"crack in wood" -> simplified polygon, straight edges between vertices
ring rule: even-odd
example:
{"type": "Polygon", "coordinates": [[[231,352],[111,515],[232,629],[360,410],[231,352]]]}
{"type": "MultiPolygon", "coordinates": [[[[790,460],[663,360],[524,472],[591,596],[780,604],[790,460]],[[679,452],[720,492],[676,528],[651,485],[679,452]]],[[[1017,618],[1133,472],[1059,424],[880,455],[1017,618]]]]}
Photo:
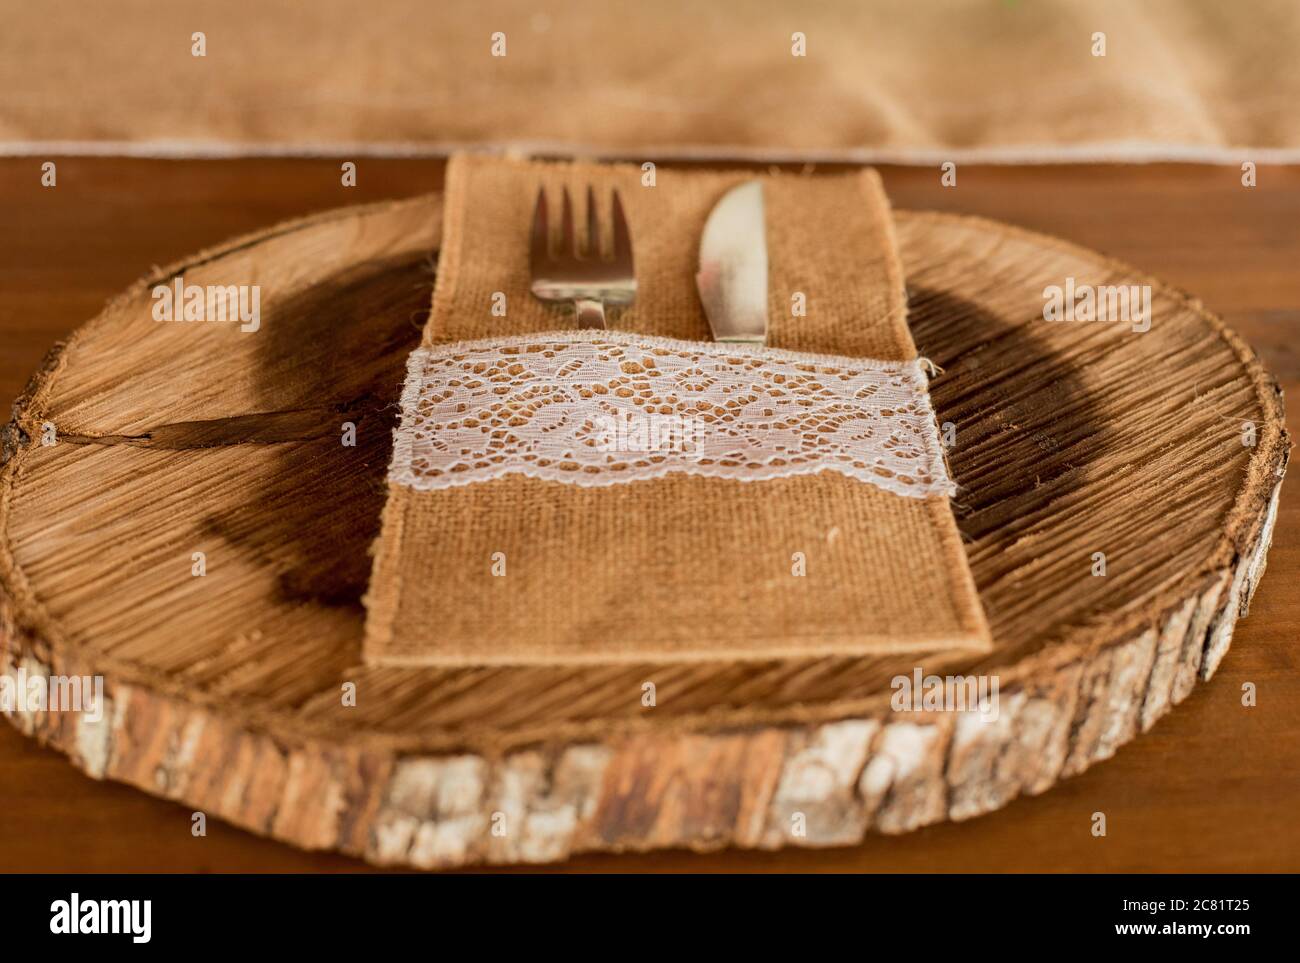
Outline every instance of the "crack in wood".
{"type": "Polygon", "coordinates": [[[58,433],[58,442],[79,445],[116,445],[167,450],[185,450],[249,444],[269,444],[313,440],[323,437],[342,434],[343,427],[338,417],[350,417],[357,425],[367,415],[367,406],[375,400],[368,395],[340,404],[310,408],[229,416],[222,418],[164,423],[133,434],[58,433]]]}

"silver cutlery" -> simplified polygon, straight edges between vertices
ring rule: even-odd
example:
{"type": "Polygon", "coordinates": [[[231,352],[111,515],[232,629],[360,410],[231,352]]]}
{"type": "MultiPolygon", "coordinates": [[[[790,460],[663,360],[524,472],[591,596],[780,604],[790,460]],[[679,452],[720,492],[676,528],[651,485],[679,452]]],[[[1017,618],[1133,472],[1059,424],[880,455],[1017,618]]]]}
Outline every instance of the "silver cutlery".
{"type": "Polygon", "coordinates": [[[570,302],[574,304],[579,329],[606,329],[606,306],[628,306],[634,302],[637,288],[629,229],[617,190],[612,192],[612,242],[607,253],[602,250],[594,190],[587,187],[587,245],[581,248],[575,232],[572,206],[567,188],[563,191],[561,226],[558,249],[553,247],[549,223],[547,197],[544,189],[539,190],[532,223],[530,257],[531,293],[540,300],[570,302]]]}
{"type": "Polygon", "coordinates": [[[715,341],[763,346],[767,338],[768,274],[764,203],[761,181],[752,180],[731,189],[716,204],[709,215],[701,236],[696,284],[715,341]]]}

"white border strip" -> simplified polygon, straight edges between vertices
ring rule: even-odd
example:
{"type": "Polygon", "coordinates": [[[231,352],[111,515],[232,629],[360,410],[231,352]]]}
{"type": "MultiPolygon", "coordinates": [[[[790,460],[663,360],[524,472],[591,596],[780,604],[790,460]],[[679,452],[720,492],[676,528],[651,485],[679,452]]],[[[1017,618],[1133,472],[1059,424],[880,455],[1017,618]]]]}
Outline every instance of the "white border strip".
{"type": "Polygon", "coordinates": [[[937,166],[947,161],[970,164],[1187,163],[1239,166],[1243,161],[1281,165],[1300,164],[1300,147],[1239,147],[1166,143],[1136,140],[1077,144],[1035,144],[961,148],[901,148],[883,147],[837,148],[807,150],[730,145],[698,145],[616,148],[556,141],[444,142],[435,141],[355,142],[237,142],[186,140],[117,141],[109,140],[52,140],[48,141],[0,141],[0,157],[69,156],[168,159],[215,159],[268,157],[345,158],[439,158],[464,150],[526,155],[555,155],[599,159],[614,159],[796,163],[891,164],[909,166],[937,166]]]}

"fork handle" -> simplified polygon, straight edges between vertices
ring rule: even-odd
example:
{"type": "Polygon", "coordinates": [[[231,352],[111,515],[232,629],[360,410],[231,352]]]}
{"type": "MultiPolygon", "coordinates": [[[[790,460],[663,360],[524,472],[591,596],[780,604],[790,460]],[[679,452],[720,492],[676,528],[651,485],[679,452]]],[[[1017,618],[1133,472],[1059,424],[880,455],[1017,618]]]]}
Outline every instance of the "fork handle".
{"type": "Polygon", "coordinates": [[[578,325],[578,329],[606,329],[606,324],[604,304],[600,300],[584,299],[575,299],[575,305],[578,325]]]}

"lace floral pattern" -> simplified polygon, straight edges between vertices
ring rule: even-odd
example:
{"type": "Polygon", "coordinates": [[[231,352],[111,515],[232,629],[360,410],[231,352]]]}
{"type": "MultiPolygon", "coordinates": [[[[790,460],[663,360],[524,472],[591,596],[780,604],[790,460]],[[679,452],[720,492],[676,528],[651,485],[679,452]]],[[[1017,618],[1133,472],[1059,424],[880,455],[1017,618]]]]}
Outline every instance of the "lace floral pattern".
{"type": "Polygon", "coordinates": [[[415,351],[410,358],[389,478],[419,490],[438,490],[516,474],[586,486],[628,483],[676,472],[753,481],[833,470],[909,498],[952,492],[927,391],[927,379],[918,361],[897,363],[658,338],[611,331],[572,331],[469,342],[415,351]]]}

